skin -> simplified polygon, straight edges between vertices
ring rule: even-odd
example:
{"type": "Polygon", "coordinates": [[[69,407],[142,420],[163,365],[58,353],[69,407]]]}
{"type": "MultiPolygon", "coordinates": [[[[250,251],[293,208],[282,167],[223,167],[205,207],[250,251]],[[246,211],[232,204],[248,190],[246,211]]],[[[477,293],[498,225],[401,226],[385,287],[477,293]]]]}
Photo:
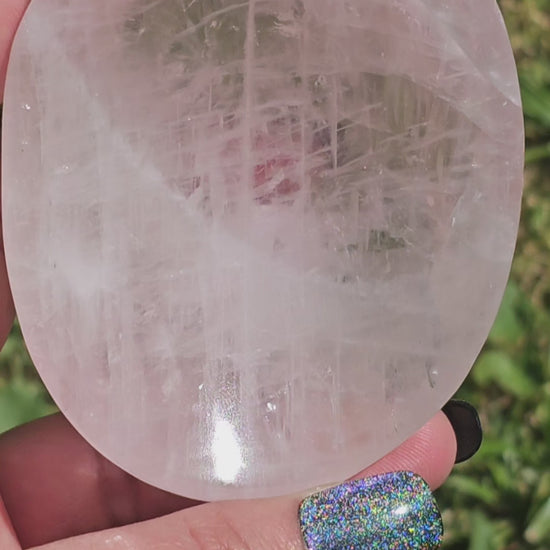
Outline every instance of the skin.
{"type": "MultiPolygon", "coordinates": [[[[267,500],[212,503],[200,503],[175,496],[151,487],[133,478],[110,463],[87,444],[60,414],[19,427],[0,437],[0,549],[11,550],[39,547],[44,550],[99,550],[103,549],[162,550],[303,550],[304,546],[299,531],[296,511],[304,494],[267,500]]],[[[390,471],[405,470],[417,472],[435,489],[443,482],[451,470],[456,452],[456,440],[449,421],[439,412],[429,423],[392,453],[355,476],[364,477],[390,471]]],[[[2,0],[0,4],[0,102],[2,99],[9,48],[18,24],[28,4],[28,0],[2,0]]],[[[4,342],[14,318],[14,310],[5,265],[3,247],[0,247],[0,345],[4,342]]]]}

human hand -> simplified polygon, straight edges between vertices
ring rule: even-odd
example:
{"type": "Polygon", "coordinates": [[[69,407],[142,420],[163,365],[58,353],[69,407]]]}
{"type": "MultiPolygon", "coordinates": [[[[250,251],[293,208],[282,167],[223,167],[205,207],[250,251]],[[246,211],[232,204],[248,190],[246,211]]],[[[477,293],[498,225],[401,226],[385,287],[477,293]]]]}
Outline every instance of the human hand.
{"type": "MultiPolygon", "coordinates": [[[[238,550],[288,550],[305,548],[299,520],[299,506],[304,495],[262,500],[202,504],[155,489],[131,477],[103,458],[82,439],[60,414],[19,428],[0,437],[0,494],[4,504],[0,509],[0,550],[10,550],[44,545],[43,550],[83,550],[108,548],[185,550],[225,548],[238,550]]],[[[394,452],[355,477],[361,479],[386,472],[411,471],[423,477],[432,489],[440,485],[448,474],[456,456],[456,438],[447,417],[440,412],[422,429],[394,452]]],[[[0,102],[4,83],[9,46],[17,25],[27,4],[27,0],[2,0],[0,11],[0,102]]],[[[0,342],[4,341],[13,320],[14,311],[2,254],[0,265],[0,342]]],[[[382,517],[371,515],[370,536],[380,537],[382,517]]],[[[397,487],[388,484],[389,478],[378,478],[387,494],[397,487]]],[[[316,546],[316,550],[347,548],[341,540],[335,542],[338,546],[316,546]]],[[[420,527],[418,515],[411,514],[411,521],[420,527]]],[[[423,505],[432,505],[431,497],[424,495],[423,505]]],[[[399,533],[384,533],[384,537],[397,537],[399,533]]],[[[364,508],[355,513],[365,516],[364,508]]],[[[398,547],[406,547],[402,540],[398,547]]],[[[358,485],[347,485],[355,490],[358,485]]]]}
{"type": "MultiPolygon", "coordinates": [[[[61,415],[55,415],[16,429],[0,437],[0,492],[4,505],[0,507],[0,549],[5,550],[19,550],[44,544],[42,550],[96,550],[116,548],[138,550],[199,550],[226,548],[233,550],[304,550],[298,517],[300,495],[257,501],[243,501],[202,504],[155,489],[133,478],[104,459],[81,438],[61,415]]],[[[414,471],[426,480],[432,489],[440,485],[449,473],[455,458],[456,446],[455,436],[446,417],[441,412],[416,434],[394,452],[358,475],[357,479],[394,471],[414,471]]]]}

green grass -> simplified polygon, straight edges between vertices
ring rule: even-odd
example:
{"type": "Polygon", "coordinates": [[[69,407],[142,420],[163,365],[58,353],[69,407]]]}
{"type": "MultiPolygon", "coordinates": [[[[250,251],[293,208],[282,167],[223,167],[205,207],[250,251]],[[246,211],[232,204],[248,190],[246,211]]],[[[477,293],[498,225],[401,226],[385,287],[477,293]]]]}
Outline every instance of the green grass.
{"type": "MultiPolygon", "coordinates": [[[[518,63],[525,111],[527,144],[526,159],[526,183],[522,221],[512,274],[499,315],[486,345],[471,374],[458,395],[471,402],[479,409],[485,430],[485,441],[479,453],[468,463],[458,466],[447,484],[438,493],[447,529],[445,550],[546,550],[550,548],[550,0],[501,0],[518,63]]],[[[0,431],[55,410],[54,406],[37,378],[20,337],[19,328],[15,327],[0,357],[0,431]]]]}
{"type": "Polygon", "coordinates": [[[56,411],[56,408],[37,375],[22,339],[19,326],[16,322],[0,355],[0,433],[21,424],[56,411]]]}
{"type": "Polygon", "coordinates": [[[510,281],[496,322],[484,349],[459,395],[478,407],[485,430],[485,440],[481,450],[471,461],[458,467],[446,485],[438,494],[447,528],[446,549],[491,550],[550,549],[550,0],[501,0],[518,63],[526,124],[526,184],[520,232],[510,281]]]}

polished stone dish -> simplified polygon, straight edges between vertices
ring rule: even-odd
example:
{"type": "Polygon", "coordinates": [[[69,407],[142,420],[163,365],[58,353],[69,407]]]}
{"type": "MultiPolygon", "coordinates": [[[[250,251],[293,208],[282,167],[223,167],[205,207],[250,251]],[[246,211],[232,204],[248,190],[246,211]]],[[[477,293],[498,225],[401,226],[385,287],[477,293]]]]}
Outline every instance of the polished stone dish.
{"type": "Polygon", "coordinates": [[[164,489],[202,499],[253,497],[285,493],[342,479],[374,461],[410,435],[444,403],[460,384],[485,340],[502,296],[514,248],[522,187],[523,133],[517,76],[503,21],[494,0],[247,0],[93,0],[36,0],[30,7],[16,39],[9,68],[3,128],[3,217],[9,275],[26,342],[45,382],[63,412],[98,450],[133,474],[164,489]]]}

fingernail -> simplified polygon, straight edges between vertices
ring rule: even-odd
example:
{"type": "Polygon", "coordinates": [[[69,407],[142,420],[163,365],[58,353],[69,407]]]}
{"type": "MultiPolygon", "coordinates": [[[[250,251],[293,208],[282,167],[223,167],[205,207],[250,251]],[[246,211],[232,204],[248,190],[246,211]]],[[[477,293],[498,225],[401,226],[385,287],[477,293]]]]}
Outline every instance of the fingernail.
{"type": "Polygon", "coordinates": [[[439,548],[443,533],[442,520],[434,498],[427,483],[419,476],[410,472],[395,472],[364,479],[354,480],[307,497],[302,503],[299,511],[302,534],[308,550],[342,550],[415,549],[430,550],[439,548]]]}
{"type": "Polygon", "coordinates": [[[457,444],[457,451],[455,463],[464,462],[473,456],[479,449],[481,445],[483,436],[480,420],[476,409],[470,404],[464,401],[458,400],[451,400],[442,409],[452,426],[455,433],[457,444]]]}

